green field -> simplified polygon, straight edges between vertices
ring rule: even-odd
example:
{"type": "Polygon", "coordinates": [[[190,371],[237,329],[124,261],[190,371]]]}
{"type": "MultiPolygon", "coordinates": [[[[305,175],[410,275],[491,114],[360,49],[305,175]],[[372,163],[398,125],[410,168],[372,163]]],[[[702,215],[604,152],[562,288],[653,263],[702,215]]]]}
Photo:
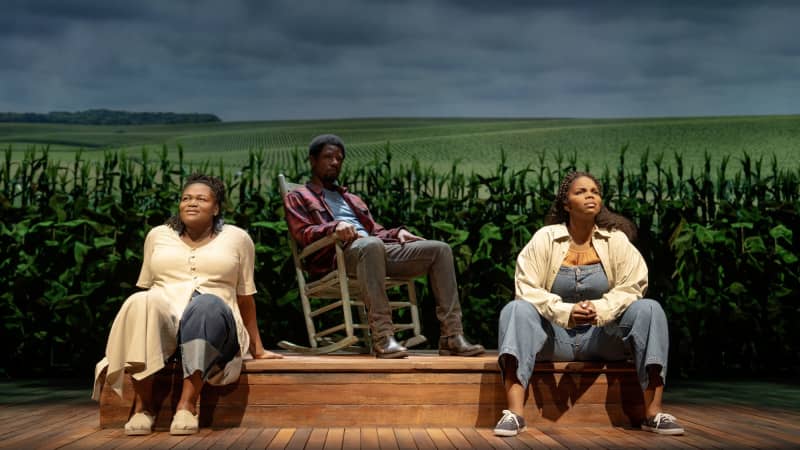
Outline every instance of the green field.
{"type": "Polygon", "coordinates": [[[746,152],[754,158],[776,155],[786,168],[798,166],[796,155],[800,149],[800,115],[787,116],[749,116],[629,119],[465,119],[399,118],[297,121],[240,122],[184,125],[100,126],[0,123],[0,147],[11,146],[16,160],[26,148],[49,146],[52,158],[72,160],[76,150],[83,149],[86,159],[100,159],[105,150],[120,150],[138,155],[142,148],[159,150],[165,145],[173,158],[177,158],[177,145],[183,146],[188,161],[223,161],[228,167],[245,165],[250,150],[264,150],[268,167],[281,168],[290,166],[295,150],[303,154],[312,136],[328,132],[340,135],[347,145],[347,157],[350,164],[369,163],[377,153],[381,159],[388,142],[395,162],[399,163],[416,157],[424,164],[448,170],[456,160],[461,170],[485,172],[497,166],[503,149],[512,168],[522,168],[529,164],[538,168],[540,154],[544,153],[549,164],[559,152],[566,157],[575,154],[579,167],[597,170],[607,165],[612,168],[618,166],[620,149],[627,144],[626,166],[638,166],[641,155],[649,149],[651,156],[665,154],[665,165],[674,165],[674,153],[682,154],[686,166],[700,167],[706,151],[716,163],[725,155],[732,155],[732,168],[736,168],[738,158],[746,152]]]}

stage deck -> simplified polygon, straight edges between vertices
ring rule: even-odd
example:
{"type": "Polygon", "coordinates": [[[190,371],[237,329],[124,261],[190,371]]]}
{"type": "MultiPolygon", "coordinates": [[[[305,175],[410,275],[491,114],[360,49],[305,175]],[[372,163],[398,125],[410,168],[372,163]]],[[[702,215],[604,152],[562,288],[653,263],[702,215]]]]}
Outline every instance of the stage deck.
{"type": "Polygon", "coordinates": [[[366,426],[314,427],[299,423],[283,428],[268,423],[252,426],[202,428],[198,434],[191,436],[170,436],[166,431],[158,431],[147,436],[125,437],[122,427],[100,428],[98,403],[90,400],[91,380],[84,377],[77,380],[0,380],[0,449],[38,448],[43,449],[109,449],[113,448],[230,449],[256,448],[261,449],[428,449],[477,448],[481,449],[538,448],[628,448],[703,449],[800,448],[800,391],[795,381],[769,382],[760,379],[733,381],[672,380],[665,393],[665,409],[676,416],[686,430],[685,436],[660,436],[627,427],[604,427],[580,425],[554,426],[547,420],[528,419],[528,431],[512,438],[499,438],[492,435],[491,425],[487,427],[366,426]]]}

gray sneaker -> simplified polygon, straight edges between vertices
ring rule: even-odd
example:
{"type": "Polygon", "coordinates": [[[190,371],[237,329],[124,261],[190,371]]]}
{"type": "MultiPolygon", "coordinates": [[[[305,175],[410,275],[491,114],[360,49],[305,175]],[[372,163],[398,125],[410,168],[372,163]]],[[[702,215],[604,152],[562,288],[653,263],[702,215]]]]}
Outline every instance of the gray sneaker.
{"type": "Polygon", "coordinates": [[[675,417],[669,414],[663,413],[659,413],[652,418],[647,419],[641,426],[642,430],[648,431],[664,435],[679,435],[684,434],[684,430],[677,422],[675,417]]]}
{"type": "Polygon", "coordinates": [[[507,436],[505,437],[515,436],[522,432],[526,431],[525,421],[523,417],[516,414],[508,410],[503,410],[503,416],[498,422],[494,429],[494,434],[498,436],[507,436]]]}

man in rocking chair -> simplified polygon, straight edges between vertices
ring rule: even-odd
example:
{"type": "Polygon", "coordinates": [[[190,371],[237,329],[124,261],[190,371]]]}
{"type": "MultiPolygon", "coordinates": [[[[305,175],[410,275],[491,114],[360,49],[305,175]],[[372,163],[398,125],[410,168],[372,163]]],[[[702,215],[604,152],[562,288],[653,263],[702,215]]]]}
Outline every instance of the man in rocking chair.
{"type": "MultiPolygon", "coordinates": [[[[439,355],[474,356],[484,353],[484,346],[469,343],[464,337],[451,248],[444,242],[424,239],[413,234],[403,227],[387,229],[375,222],[363,200],[336,183],[345,157],[345,145],[338,136],[327,134],[314,138],[309,147],[309,161],[311,165],[311,180],[306,186],[290,193],[285,200],[287,219],[291,234],[300,246],[305,246],[325,236],[333,234],[346,245],[344,251],[348,274],[357,277],[363,301],[367,307],[374,352],[378,358],[401,358],[407,356],[407,349],[395,340],[390,307],[384,284],[386,276],[408,278],[427,274],[436,302],[436,313],[441,325],[439,355]]],[[[313,275],[325,274],[335,268],[335,252],[332,246],[315,253],[306,260],[306,269],[313,275]]]]}

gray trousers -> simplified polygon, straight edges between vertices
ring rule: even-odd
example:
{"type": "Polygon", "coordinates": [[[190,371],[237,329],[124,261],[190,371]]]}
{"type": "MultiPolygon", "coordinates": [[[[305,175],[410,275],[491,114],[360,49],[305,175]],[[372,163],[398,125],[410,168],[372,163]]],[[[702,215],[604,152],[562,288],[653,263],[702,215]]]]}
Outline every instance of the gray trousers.
{"type": "Polygon", "coordinates": [[[223,369],[226,364],[234,358],[239,351],[239,347],[235,323],[231,309],[217,296],[210,294],[202,294],[196,293],[184,311],[180,320],[178,339],[184,378],[188,377],[197,371],[201,372],[204,382],[223,369]]]}
{"type": "Polygon", "coordinates": [[[442,337],[462,333],[461,312],[457,289],[452,252],[451,248],[444,242],[432,240],[425,240],[410,242],[403,244],[386,244],[377,237],[362,237],[352,242],[344,251],[348,275],[357,277],[361,293],[361,299],[367,307],[370,328],[374,337],[388,336],[393,334],[392,316],[385,286],[385,277],[410,278],[427,275],[436,303],[436,314],[440,324],[442,337]]]}
{"type": "Polygon", "coordinates": [[[632,353],[639,381],[643,390],[649,385],[647,366],[659,365],[662,381],[666,379],[669,340],[666,317],[659,303],[649,299],[640,299],[633,302],[616,322],[603,327],[591,326],[573,329],[565,329],[544,319],[530,302],[517,299],[507,304],[501,312],[499,323],[499,363],[502,372],[504,357],[513,356],[518,361],[517,378],[526,389],[536,361],[590,361],[594,360],[611,361],[627,359],[628,350],[632,353]]]}

